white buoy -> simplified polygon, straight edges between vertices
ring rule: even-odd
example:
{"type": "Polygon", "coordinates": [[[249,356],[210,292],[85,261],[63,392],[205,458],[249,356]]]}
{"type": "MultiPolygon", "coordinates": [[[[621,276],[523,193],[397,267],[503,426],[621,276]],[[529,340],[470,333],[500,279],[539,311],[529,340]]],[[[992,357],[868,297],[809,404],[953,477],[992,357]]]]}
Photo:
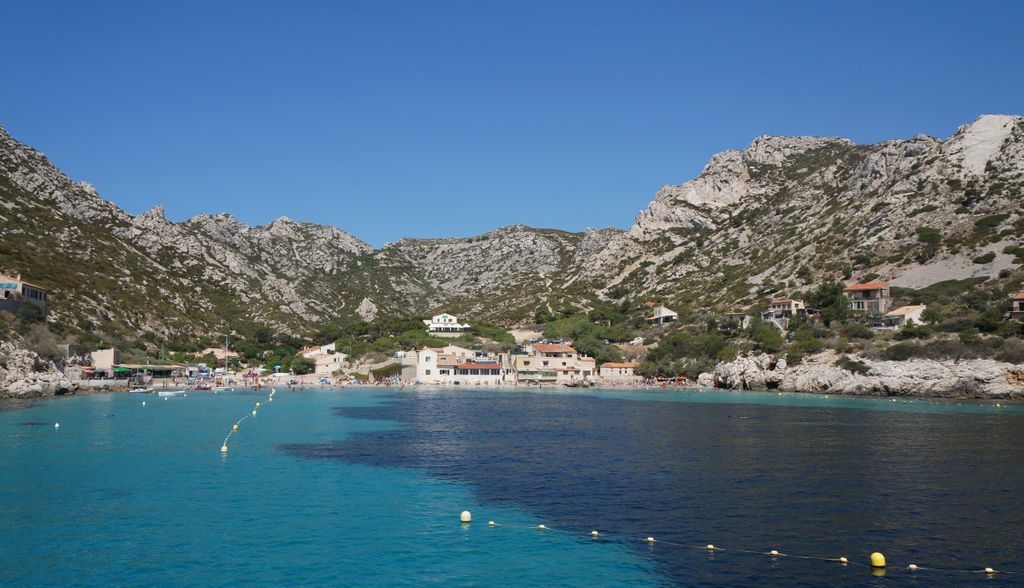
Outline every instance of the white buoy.
{"type": "Polygon", "coordinates": [[[146,402],[144,400],[142,403],[142,406],[146,406],[146,402]]]}
{"type": "Polygon", "coordinates": [[[257,413],[254,409],[251,414],[255,417],[257,414],[257,413]]]}
{"type": "Polygon", "coordinates": [[[471,512],[469,511],[463,511],[460,515],[460,521],[463,523],[467,523],[471,522],[472,518],[471,512]]]}
{"type": "Polygon", "coordinates": [[[594,530],[590,532],[591,536],[595,537],[599,536],[599,532],[595,530],[594,530]]]}
{"type": "Polygon", "coordinates": [[[226,444],[224,444],[223,446],[222,444],[221,451],[222,453],[226,453],[228,450],[228,448],[226,444]]]}
{"type": "Polygon", "coordinates": [[[541,525],[538,525],[538,529],[545,530],[546,528],[547,527],[543,524],[539,524],[541,525]]]}
{"type": "Polygon", "coordinates": [[[187,397],[187,393],[185,393],[184,392],[183,397],[187,397]]]}
{"type": "Polygon", "coordinates": [[[646,540],[649,543],[654,543],[655,541],[656,540],[652,537],[647,537],[646,540]]]}
{"type": "Polygon", "coordinates": [[[60,426],[59,422],[58,422],[54,424],[54,428],[60,428],[60,426]]]}

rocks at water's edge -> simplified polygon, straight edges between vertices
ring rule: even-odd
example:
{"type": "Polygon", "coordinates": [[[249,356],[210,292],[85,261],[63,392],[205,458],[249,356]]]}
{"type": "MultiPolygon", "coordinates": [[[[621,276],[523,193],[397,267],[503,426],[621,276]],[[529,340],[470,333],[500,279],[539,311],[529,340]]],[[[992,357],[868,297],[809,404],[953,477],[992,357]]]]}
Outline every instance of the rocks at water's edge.
{"type": "Polygon", "coordinates": [[[77,388],[53,363],[39,357],[36,353],[19,347],[11,342],[0,342],[0,398],[27,398],[75,393],[77,388]]]}
{"type": "Polygon", "coordinates": [[[746,356],[718,365],[713,373],[702,373],[698,379],[700,384],[736,390],[777,390],[797,392],[881,396],[1003,398],[1024,398],[1024,366],[985,359],[953,361],[943,360],[878,361],[856,358],[856,362],[864,367],[856,373],[836,363],[841,355],[829,351],[806,358],[801,364],[789,366],[784,359],[765,354],[746,356]]]}

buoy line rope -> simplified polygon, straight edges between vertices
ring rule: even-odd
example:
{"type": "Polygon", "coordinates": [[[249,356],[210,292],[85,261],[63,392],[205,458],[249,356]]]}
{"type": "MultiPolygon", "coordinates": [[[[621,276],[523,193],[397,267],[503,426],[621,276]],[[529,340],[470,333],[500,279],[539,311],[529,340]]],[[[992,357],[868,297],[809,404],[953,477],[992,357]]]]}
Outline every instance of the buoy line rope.
{"type": "MultiPolygon", "coordinates": [[[[769,551],[719,547],[712,544],[702,545],[689,544],[647,537],[638,539],[651,545],[657,544],[687,549],[706,551],[710,553],[729,552],[768,556],[774,558],[790,558],[828,562],[874,570],[885,570],[900,569],[912,572],[924,571],[971,574],[1002,575],[1017,575],[1021,572],[986,567],[979,569],[965,569],[925,566],[914,564],[895,566],[890,562],[886,566],[885,557],[880,553],[872,553],[871,565],[855,561],[851,561],[846,557],[827,557],[789,553],[776,550],[769,551]]],[[[509,525],[488,521],[488,528],[498,527],[557,532],[573,535],[577,532],[554,529],[543,524],[537,525],[509,525]]],[[[591,538],[622,544],[635,544],[637,540],[622,536],[610,535],[595,530],[588,534],[591,538]]],[[[472,520],[469,511],[462,514],[462,522],[467,525],[472,520]]]]}
{"type": "MultiPolygon", "coordinates": [[[[257,416],[257,409],[261,408],[261,403],[257,401],[251,413],[245,415],[238,419],[229,430],[222,444],[221,453],[227,453],[228,449],[228,442],[232,435],[239,430],[240,425],[245,419],[257,416]]],[[[276,389],[272,388],[267,398],[266,403],[271,403],[276,393],[276,389]]]]}

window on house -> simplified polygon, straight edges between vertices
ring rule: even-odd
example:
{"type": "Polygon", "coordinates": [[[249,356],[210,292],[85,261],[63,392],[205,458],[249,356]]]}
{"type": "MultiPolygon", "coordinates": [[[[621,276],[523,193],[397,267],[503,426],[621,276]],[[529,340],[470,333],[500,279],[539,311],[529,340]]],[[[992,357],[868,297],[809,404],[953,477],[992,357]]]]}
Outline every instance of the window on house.
{"type": "Polygon", "coordinates": [[[549,362],[545,360],[545,361],[542,362],[543,366],[548,366],[549,362]]]}
{"type": "Polygon", "coordinates": [[[425,375],[431,375],[431,370],[427,369],[429,370],[425,370],[425,375]]]}

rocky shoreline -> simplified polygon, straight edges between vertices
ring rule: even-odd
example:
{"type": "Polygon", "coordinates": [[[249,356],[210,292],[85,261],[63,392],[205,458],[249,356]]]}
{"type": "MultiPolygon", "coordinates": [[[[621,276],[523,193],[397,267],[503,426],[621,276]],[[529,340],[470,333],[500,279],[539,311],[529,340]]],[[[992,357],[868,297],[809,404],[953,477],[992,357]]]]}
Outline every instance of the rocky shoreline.
{"type": "Polygon", "coordinates": [[[729,362],[719,364],[713,372],[701,374],[697,382],[704,385],[733,390],[775,390],[792,392],[871,396],[899,396],[945,398],[1006,399],[1024,399],[1024,366],[985,359],[963,360],[942,360],[875,361],[828,351],[806,358],[798,365],[788,365],[784,358],[765,354],[745,356],[729,362]]]}
{"type": "Polygon", "coordinates": [[[9,398],[33,398],[56,395],[73,394],[78,393],[78,386],[69,380],[53,362],[43,359],[33,352],[22,348],[9,341],[0,342],[0,399],[9,398]]]}

